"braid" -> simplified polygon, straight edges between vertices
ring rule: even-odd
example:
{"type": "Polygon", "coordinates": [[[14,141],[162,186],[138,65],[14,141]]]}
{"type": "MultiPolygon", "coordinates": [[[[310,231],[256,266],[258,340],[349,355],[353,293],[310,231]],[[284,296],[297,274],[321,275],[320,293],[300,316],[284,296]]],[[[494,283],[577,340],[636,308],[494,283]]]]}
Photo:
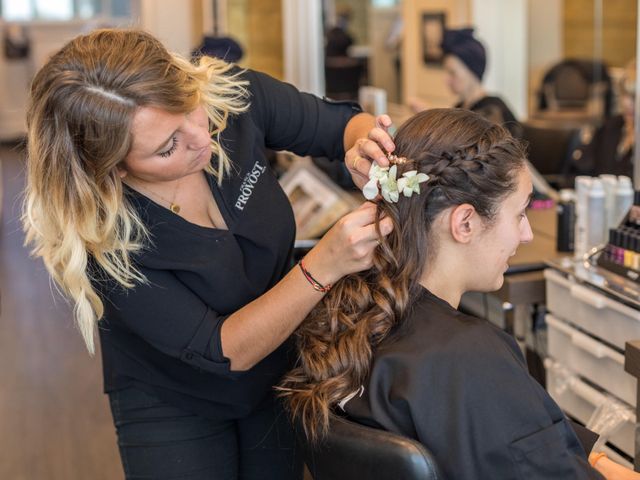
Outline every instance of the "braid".
{"type": "Polygon", "coordinates": [[[450,204],[471,203],[480,215],[490,220],[495,216],[498,200],[515,189],[514,174],[523,164],[525,156],[524,147],[501,127],[497,125],[491,125],[485,133],[486,137],[472,144],[458,145],[454,148],[425,150],[418,153],[412,167],[429,175],[430,179],[423,192],[427,196],[426,204],[427,218],[431,218],[450,204]]]}

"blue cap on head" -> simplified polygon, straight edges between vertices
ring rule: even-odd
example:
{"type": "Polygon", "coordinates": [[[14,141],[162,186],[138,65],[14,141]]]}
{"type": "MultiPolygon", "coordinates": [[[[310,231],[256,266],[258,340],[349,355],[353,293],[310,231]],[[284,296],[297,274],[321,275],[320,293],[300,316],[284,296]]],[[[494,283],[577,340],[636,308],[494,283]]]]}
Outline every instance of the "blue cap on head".
{"type": "Polygon", "coordinates": [[[230,37],[223,37],[205,36],[201,45],[192,52],[192,56],[205,55],[218,58],[233,63],[237,62],[243,57],[243,50],[239,43],[230,37]]]}
{"type": "Polygon", "coordinates": [[[486,51],[484,47],[473,35],[473,28],[464,28],[462,29],[446,29],[443,34],[442,49],[445,55],[449,54],[454,55],[460,59],[479,80],[482,80],[486,65],[486,51]]]}

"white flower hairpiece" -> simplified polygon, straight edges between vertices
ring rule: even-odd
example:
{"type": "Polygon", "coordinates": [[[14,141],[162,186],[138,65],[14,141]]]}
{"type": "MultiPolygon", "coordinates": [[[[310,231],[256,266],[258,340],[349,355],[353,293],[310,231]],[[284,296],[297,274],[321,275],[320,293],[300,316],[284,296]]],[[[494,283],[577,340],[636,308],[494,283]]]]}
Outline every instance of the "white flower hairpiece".
{"type": "Polygon", "coordinates": [[[405,197],[411,197],[412,193],[420,194],[420,188],[419,184],[428,181],[430,177],[426,174],[422,173],[418,173],[417,170],[412,170],[403,173],[403,177],[398,180],[398,189],[403,193],[405,197]]]}
{"type": "Polygon", "coordinates": [[[417,172],[417,170],[413,170],[403,173],[401,179],[396,179],[397,171],[397,166],[393,165],[390,167],[381,167],[374,163],[371,167],[369,173],[369,181],[363,188],[363,193],[366,199],[371,200],[375,199],[379,193],[387,202],[394,203],[398,203],[400,191],[406,197],[411,197],[414,192],[420,194],[420,188],[419,184],[428,181],[430,177],[426,174],[417,172]]]}

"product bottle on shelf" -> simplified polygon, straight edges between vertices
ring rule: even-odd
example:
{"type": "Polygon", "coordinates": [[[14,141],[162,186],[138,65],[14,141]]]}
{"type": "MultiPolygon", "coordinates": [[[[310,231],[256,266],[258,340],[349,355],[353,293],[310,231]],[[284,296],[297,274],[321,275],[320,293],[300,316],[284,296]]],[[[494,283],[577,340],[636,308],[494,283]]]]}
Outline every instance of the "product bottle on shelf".
{"type": "Polygon", "coordinates": [[[604,188],[605,194],[605,235],[611,228],[615,228],[620,223],[616,216],[616,191],[618,187],[618,177],[615,175],[607,174],[603,174],[598,176],[601,180],[604,188]]]}
{"type": "Polygon", "coordinates": [[[588,250],[587,237],[588,201],[588,195],[592,179],[588,176],[577,176],[575,179],[575,210],[576,218],[575,223],[574,246],[574,257],[577,259],[581,258],[588,250]]]}
{"type": "Polygon", "coordinates": [[[605,227],[606,223],[605,216],[605,194],[602,182],[599,178],[593,178],[588,192],[587,209],[588,218],[587,219],[587,250],[593,247],[603,244],[605,241],[605,227]]]}
{"type": "Polygon", "coordinates": [[[556,249],[560,252],[574,252],[574,247],[575,219],[576,218],[575,209],[575,192],[571,189],[562,189],[559,193],[560,198],[557,207],[557,240],[556,249]]]}
{"type": "Polygon", "coordinates": [[[614,226],[619,224],[624,218],[631,207],[634,203],[634,192],[630,178],[625,176],[619,176],[617,185],[615,191],[614,223],[614,226]]]}

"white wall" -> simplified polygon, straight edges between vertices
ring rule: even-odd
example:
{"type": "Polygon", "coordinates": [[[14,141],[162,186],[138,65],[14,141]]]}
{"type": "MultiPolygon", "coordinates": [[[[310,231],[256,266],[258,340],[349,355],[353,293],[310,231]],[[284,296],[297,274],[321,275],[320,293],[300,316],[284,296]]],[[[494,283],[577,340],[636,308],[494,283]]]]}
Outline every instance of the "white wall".
{"type": "MultiPolygon", "coordinates": [[[[4,55],[0,55],[0,140],[14,140],[26,133],[26,107],[30,82],[36,71],[45,63],[49,56],[63,46],[68,40],[82,32],[86,27],[86,23],[80,22],[35,22],[26,26],[31,43],[30,55],[27,59],[9,60],[5,59],[4,55]]],[[[2,22],[0,26],[0,39],[4,37],[4,30],[8,26],[2,22]]],[[[1,39],[0,42],[0,53],[4,47],[1,39]]]]}
{"type": "Polygon", "coordinates": [[[398,96],[400,78],[396,78],[395,52],[387,47],[386,42],[391,31],[400,13],[399,7],[381,8],[370,7],[368,19],[369,23],[369,43],[370,47],[369,68],[369,81],[371,85],[387,90],[387,98],[395,103],[399,103],[401,100],[398,96]]]}
{"type": "Polygon", "coordinates": [[[139,25],[160,39],[169,50],[183,55],[188,56],[195,45],[192,44],[192,35],[193,7],[191,1],[161,0],[140,0],[140,12],[139,25]]]}
{"type": "Polygon", "coordinates": [[[528,8],[529,40],[529,114],[532,115],[536,102],[536,92],[540,86],[545,72],[553,65],[563,58],[563,37],[562,33],[563,23],[563,0],[530,0],[528,8]]]}
{"type": "Polygon", "coordinates": [[[528,115],[528,65],[529,61],[528,36],[528,0],[472,0],[472,17],[477,36],[486,46],[488,53],[487,69],[483,81],[484,86],[489,93],[494,92],[498,93],[509,105],[518,119],[525,119],[528,115]]]}
{"type": "MultiPolygon", "coordinates": [[[[460,28],[471,24],[469,0],[402,0],[402,15],[404,22],[404,36],[402,46],[402,74],[404,103],[408,103],[413,99],[417,98],[424,102],[428,108],[441,107],[451,107],[456,101],[456,96],[452,94],[446,84],[446,76],[442,67],[438,66],[425,65],[422,56],[422,42],[421,21],[423,13],[432,12],[444,12],[446,16],[446,26],[450,28],[460,28]]],[[[475,0],[481,3],[485,0],[475,0]]]]}
{"type": "MultiPolygon", "coordinates": [[[[60,48],[73,37],[98,26],[110,24],[108,20],[56,22],[47,22],[39,21],[26,24],[31,40],[31,56],[24,60],[7,60],[0,54],[0,140],[13,140],[26,133],[25,115],[29,84],[34,74],[46,61],[51,54],[60,48]]],[[[128,24],[139,25],[161,39],[169,50],[189,56],[192,47],[192,28],[193,14],[191,2],[171,0],[140,0],[140,5],[134,4],[134,18],[128,24]]],[[[2,44],[3,30],[7,25],[0,22],[0,52],[2,52],[2,44]]]]}
{"type": "Polygon", "coordinates": [[[282,0],[283,17],[284,73],[285,81],[293,84],[300,90],[322,96],[325,92],[324,75],[322,17],[322,8],[320,0],[282,0]]]}

